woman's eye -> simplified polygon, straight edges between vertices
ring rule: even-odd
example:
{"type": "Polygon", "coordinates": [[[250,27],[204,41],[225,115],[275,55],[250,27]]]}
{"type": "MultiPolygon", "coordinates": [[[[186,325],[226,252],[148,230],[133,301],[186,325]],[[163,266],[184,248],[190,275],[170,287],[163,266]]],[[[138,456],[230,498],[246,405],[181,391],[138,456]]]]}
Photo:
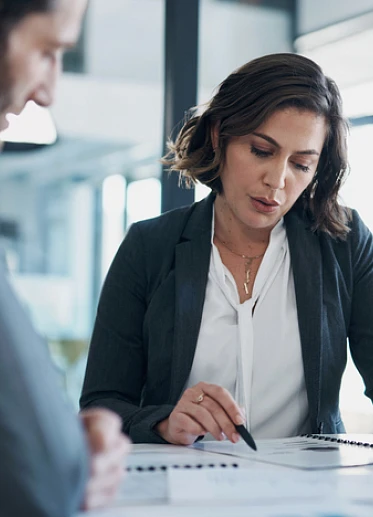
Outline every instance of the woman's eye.
{"type": "Polygon", "coordinates": [[[52,62],[54,63],[58,61],[62,58],[63,52],[63,50],[58,48],[54,48],[50,49],[46,49],[43,54],[45,59],[47,59],[52,62]]]}
{"type": "Polygon", "coordinates": [[[310,167],[308,166],[303,165],[298,163],[296,163],[294,164],[297,169],[301,170],[306,173],[310,171],[310,167]]]}
{"type": "Polygon", "coordinates": [[[45,58],[50,60],[54,60],[55,56],[55,53],[54,52],[49,50],[45,50],[44,52],[44,56],[45,58]]]}
{"type": "Polygon", "coordinates": [[[270,151],[266,151],[259,149],[252,145],[251,146],[251,151],[255,156],[262,157],[262,158],[267,157],[271,155],[271,153],[270,151]]]}

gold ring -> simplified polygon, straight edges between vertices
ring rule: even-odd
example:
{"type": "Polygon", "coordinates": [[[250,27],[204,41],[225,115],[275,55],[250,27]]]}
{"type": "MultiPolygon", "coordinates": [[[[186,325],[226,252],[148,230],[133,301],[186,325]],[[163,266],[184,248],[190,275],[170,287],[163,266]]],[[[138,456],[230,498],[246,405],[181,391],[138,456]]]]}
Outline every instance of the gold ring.
{"type": "Polygon", "coordinates": [[[197,398],[195,401],[195,403],[200,404],[204,399],[204,393],[202,392],[197,398]]]}

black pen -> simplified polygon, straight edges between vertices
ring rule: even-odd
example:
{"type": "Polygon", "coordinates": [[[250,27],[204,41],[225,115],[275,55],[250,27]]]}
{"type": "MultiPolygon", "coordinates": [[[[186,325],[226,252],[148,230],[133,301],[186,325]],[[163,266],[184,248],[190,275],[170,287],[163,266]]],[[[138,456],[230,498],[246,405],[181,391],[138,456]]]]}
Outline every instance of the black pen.
{"type": "Polygon", "coordinates": [[[254,450],[256,451],[257,449],[254,439],[244,425],[235,425],[235,427],[237,431],[248,446],[249,446],[254,450]]]}

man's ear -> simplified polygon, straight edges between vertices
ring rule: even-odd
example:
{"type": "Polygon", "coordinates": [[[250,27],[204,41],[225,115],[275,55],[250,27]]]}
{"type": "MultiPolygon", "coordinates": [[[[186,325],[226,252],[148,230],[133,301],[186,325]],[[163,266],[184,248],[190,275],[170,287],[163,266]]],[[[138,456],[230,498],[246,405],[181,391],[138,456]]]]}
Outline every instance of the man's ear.
{"type": "Polygon", "coordinates": [[[213,125],[211,129],[211,138],[212,146],[214,150],[218,147],[219,147],[219,130],[220,128],[218,123],[217,123],[213,125]]]}

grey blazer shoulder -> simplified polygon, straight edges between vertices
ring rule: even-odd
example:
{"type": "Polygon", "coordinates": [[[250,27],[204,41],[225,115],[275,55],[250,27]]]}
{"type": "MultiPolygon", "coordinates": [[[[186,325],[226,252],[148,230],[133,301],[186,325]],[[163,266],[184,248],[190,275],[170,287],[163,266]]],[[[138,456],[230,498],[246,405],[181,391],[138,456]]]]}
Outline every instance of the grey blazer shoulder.
{"type": "MultiPolygon", "coordinates": [[[[103,287],[91,343],[81,402],[82,407],[101,405],[111,408],[122,416],[124,429],[134,441],[163,441],[154,430],[155,424],[169,415],[181,394],[191,368],[200,327],[211,252],[211,231],[213,195],[191,206],[164,214],[158,218],[133,225],[117,253],[103,287]]],[[[354,359],[366,383],[368,397],[373,395],[373,251],[372,237],[355,212],[352,221],[352,229],[346,241],[340,241],[310,232],[308,221],[291,211],[285,218],[293,269],[306,384],[313,432],[343,432],[339,411],[339,387],[346,360],[346,345],[348,337],[354,359]]]]}
{"type": "Polygon", "coordinates": [[[0,273],[0,516],[5,517],[69,517],[77,511],[82,503],[88,470],[87,452],[83,434],[78,418],[64,400],[45,344],[35,332],[14,295],[1,268],[0,273]]]}

